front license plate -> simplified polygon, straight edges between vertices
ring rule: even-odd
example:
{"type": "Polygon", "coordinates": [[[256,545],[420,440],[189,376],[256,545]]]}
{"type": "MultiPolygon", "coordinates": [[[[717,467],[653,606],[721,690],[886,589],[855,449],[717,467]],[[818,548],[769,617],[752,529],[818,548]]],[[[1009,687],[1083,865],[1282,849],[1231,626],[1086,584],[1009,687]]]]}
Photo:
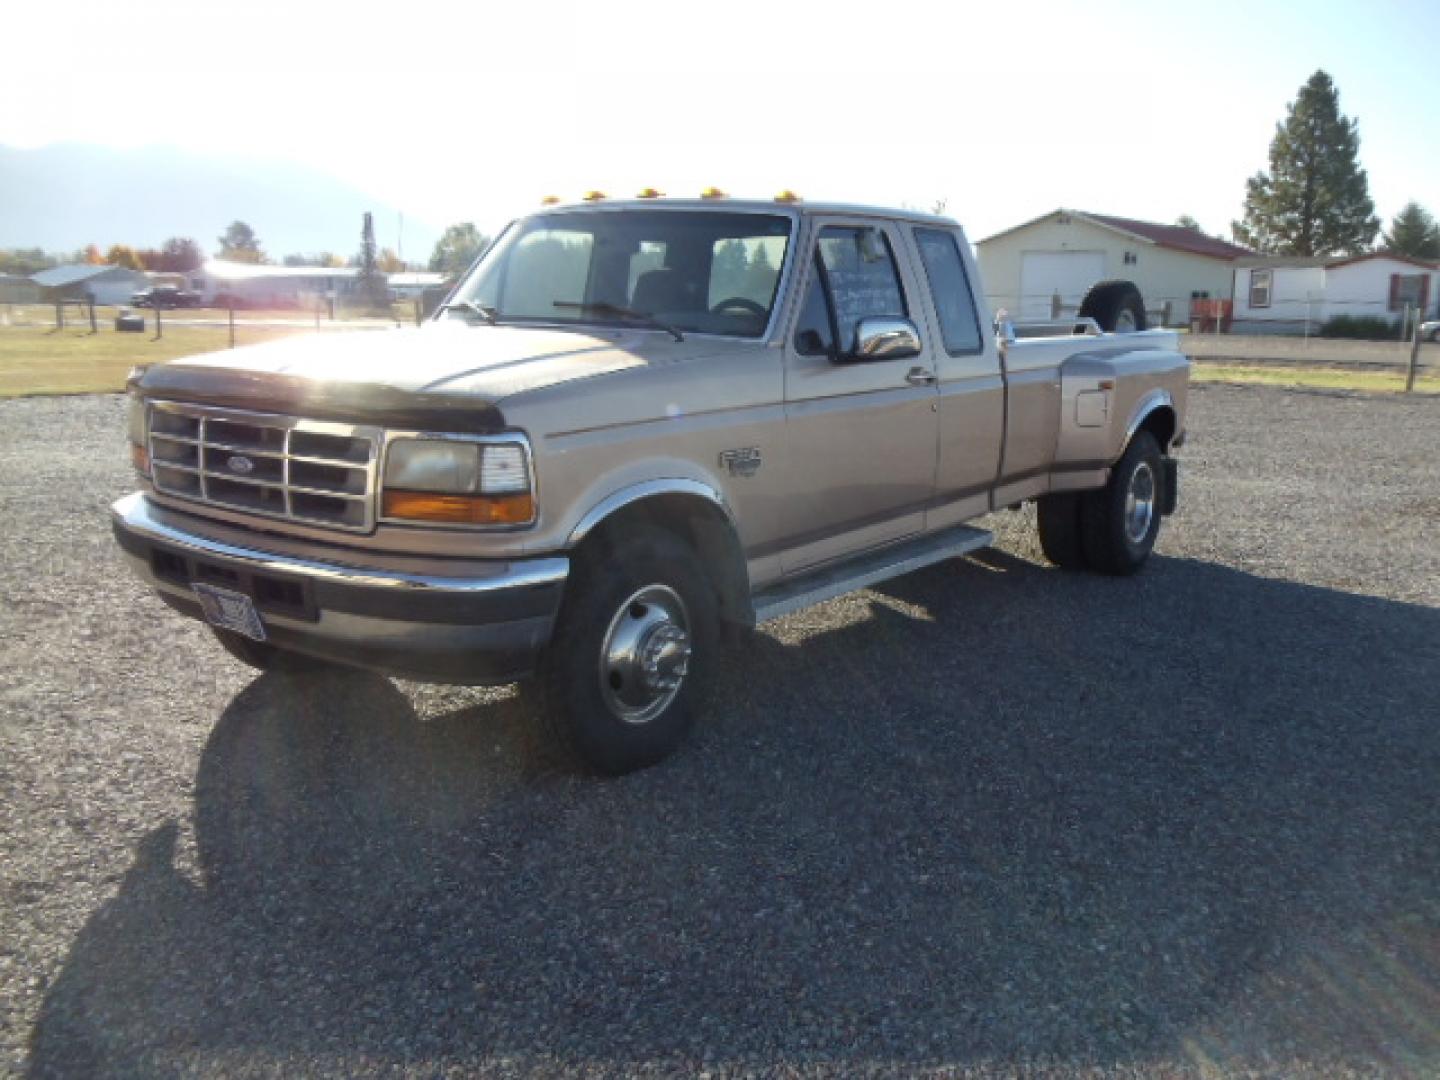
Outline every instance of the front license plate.
{"type": "Polygon", "coordinates": [[[266,633],[251,598],[241,593],[207,584],[193,583],[192,588],[200,602],[205,619],[214,626],[232,631],[259,642],[266,641],[266,633]]]}

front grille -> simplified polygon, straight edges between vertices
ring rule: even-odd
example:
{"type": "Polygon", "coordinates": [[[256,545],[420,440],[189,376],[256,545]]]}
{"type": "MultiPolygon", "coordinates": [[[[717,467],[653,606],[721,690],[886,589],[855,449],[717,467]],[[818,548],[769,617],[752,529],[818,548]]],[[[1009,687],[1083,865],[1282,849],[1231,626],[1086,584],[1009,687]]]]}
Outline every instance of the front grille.
{"type": "Polygon", "coordinates": [[[373,529],[377,455],[381,444],[380,429],[281,416],[166,402],[152,402],[149,415],[149,437],[152,480],[158,493],[241,512],[355,532],[373,529]]]}

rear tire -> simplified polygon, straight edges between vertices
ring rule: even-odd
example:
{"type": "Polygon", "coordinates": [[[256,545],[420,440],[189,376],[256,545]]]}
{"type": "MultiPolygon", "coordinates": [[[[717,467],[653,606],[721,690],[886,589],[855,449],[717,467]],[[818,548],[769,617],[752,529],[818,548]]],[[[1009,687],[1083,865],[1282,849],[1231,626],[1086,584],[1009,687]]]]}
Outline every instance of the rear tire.
{"type": "Polygon", "coordinates": [[[1066,570],[1083,570],[1088,568],[1081,538],[1081,495],[1076,493],[1064,493],[1044,496],[1037,500],[1037,524],[1040,543],[1045,557],[1054,565],[1066,570]]]}
{"type": "Polygon", "coordinates": [[[1118,576],[1130,575],[1138,571],[1148,558],[1158,535],[1162,516],[1164,475],[1158,444],[1148,431],[1140,431],[1135,434],[1103,489],[1085,494],[1080,505],[1081,540],[1087,564],[1095,571],[1118,576]]]}
{"type": "Polygon", "coordinates": [[[600,537],[577,557],[551,642],[540,661],[537,677],[524,690],[535,699],[546,739],[566,760],[602,774],[619,775],[653,765],[673,753],[688,736],[718,648],[717,597],[690,547],[667,531],[650,527],[610,544],[600,537]]]}
{"type": "Polygon", "coordinates": [[[1093,318],[1103,331],[1123,333],[1147,330],[1147,321],[1142,297],[1137,287],[1129,281],[1109,281],[1096,284],[1087,292],[1078,312],[1078,318],[1093,318]]]}

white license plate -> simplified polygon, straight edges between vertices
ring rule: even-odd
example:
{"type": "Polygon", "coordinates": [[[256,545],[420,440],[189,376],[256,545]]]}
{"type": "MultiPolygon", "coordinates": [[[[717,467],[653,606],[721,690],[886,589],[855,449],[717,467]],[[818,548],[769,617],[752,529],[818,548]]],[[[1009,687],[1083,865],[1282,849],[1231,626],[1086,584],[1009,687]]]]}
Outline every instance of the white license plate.
{"type": "Polygon", "coordinates": [[[251,598],[241,593],[207,584],[193,583],[192,588],[200,602],[205,619],[214,626],[232,631],[259,642],[266,641],[266,633],[251,598]]]}

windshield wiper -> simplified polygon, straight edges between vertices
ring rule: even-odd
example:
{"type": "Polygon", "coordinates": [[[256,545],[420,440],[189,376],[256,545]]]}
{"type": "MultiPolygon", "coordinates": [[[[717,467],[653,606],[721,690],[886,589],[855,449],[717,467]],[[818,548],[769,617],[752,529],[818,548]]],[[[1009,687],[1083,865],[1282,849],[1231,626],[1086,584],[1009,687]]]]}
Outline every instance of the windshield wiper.
{"type": "Polygon", "coordinates": [[[442,311],[459,310],[481,317],[490,325],[497,325],[498,314],[495,308],[485,305],[478,304],[469,300],[461,300],[448,303],[443,306],[442,311]]]}
{"type": "Polygon", "coordinates": [[[684,336],[678,329],[643,312],[606,302],[582,302],[557,300],[552,303],[557,308],[577,310],[584,314],[607,315],[631,320],[668,333],[678,342],[684,342],[684,336]]]}

